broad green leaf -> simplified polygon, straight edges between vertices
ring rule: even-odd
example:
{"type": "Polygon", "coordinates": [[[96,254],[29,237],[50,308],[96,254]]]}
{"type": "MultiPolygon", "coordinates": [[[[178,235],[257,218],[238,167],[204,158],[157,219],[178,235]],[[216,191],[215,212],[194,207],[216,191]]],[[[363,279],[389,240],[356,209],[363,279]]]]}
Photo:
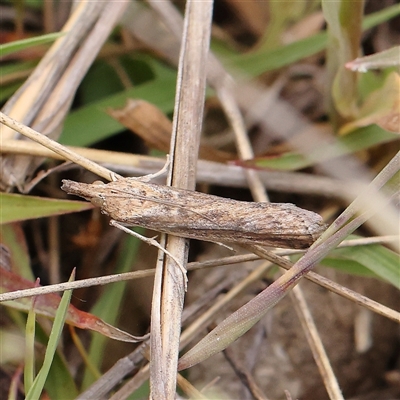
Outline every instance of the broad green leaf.
{"type": "Polygon", "coordinates": [[[311,166],[318,162],[326,161],[332,158],[337,157],[358,151],[367,149],[373,146],[380,144],[388,143],[399,139],[398,134],[389,132],[375,125],[371,125],[356,130],[344,136],[338,138],[334,142],[321,147],[310,153],[308,157],[297,153],[290,152],[275,156],[260,157],[256,159],[237,163],[240,165],[251,167],[282,170],[297,170],[311,166]]]}
{"type": "Polygon", "coordinates": [[[0,45],[0,57],[3,57],[9,54],[11,54],[24,49],[44,44],[54,41],[65,34],[61,32],[57,32],[31,38],[16,41],[2,45],[0,45]]]}
{"type": "MultiPolygon", "coordinates": [[[[0,76],[2,76],[2,81],[7,78],[8,75],[17,73],[22,74],[23,72],[27,73],[30,71],[32,71],[37,64],[37,61],[27,61],[25,62],[15,62],[2,65],[0,65],[0,76]]],[[[4,83],[2,83],[2,89],[4,83]]]]}
{"type": "Polygon", "coordinates": [[[336,129],[342,129],[341,134],[346,133],[358,127],[374,123],[392,132],[398,132],[399,104],[398,84],[393,86],[384,86],[372,93],[365,99],[359,84],[362,80],[359,79],[359,75],[346,68],[347,64],[358,57],[362,31],[361,22],[363,10],[363,1],[352,3],[345,0],[334,2],[323,0],[322,4],[325,17],[327,21],[329,38],[327,56],[327,78],[328,84],[331,88],[331,95],[329,109],[331,120],[336,129]]]}
{"type": "Polygon", "coordinates": [[[0,101],[2,102],[12,96],[12,94],[16,92],[17,90],[21,85],[21,83],[15,83],[13,84],[7,85],[6,87],[2,87],[0,91],[0,101]]]}
{"type": "Polygon", "coordinates": [[[320,264],[337,267],[349,273],[360,272],[358,267],[355,272],[353,269],[355,265],[348,262],[358,263],[358,265],[371,271],[373,275],[377,276],[396,287],[400,290],[400,259],[398,254],[380,245],[374,245],[359,246],[336,249],[325,259],[320,264]]]}
{"type": "Polygon", "coordinates": [[[7,99],[13,95],[16,91],[22,84],[25,78],[27,78],[37,64],[37,61],[31,61],[27,62],[22,62],[5,64],[0,66],[1,85],[0,96],[0,101],[4,102],[7,99]]]}
{"type": "Polygon", "coordinates": [[[59,215],[86,210],[94,207],[90,203],[86,202],[63,200],[54,199],[23,195],[4,193],[0,193],[0,203],[1,207],[0,220],[0,224],[5,224],[13,222],[52,216],[53,215],[59,215]]]}
{"type": "Polygon", "coordinates": [[[0,242],[9,254],[10,265],[10,269],[25,279],[32,281],[34,280],[30,264],[30,258],[26,241],[25,235],[20,224],[18,223],[13,223],[7,224],[0,225],[0,242]]]}
{"type": "Polygon", "coordinates": [[[281,47],[272,50],[260,52],[259,51],[246,54],[238,54],[227,58],[223,57],[222,60],[225,66],[232,71],[239,70],[244,72],[252,76],[256,76],[268,71],[271,71],[289,65],[302,59],[317,53],[325,48],[327,40],[326,33],[320,33],[315,35],[281,47]]]}
{"type": "Polygon", "coordinates": [[[268,156],[262,157],[258,157],[252,160],[240,161],[235,163],[244,167],[254,168],[258,168],[270,170],[277,170],[290,171],[302,169],[314,163],[310,160],[309,160],[304,156],[300,154],[291,152],[287,152],[279,155],[268,156]]]}
{"type": "Polygon", "coordinates": [[[340,120],[338,113],[345,118],[351,118],[357,115],[358,94],[357,93],[357,75],[345,68],[345,63],[357,57],[358,56],[362,30],[362,23],[364,2],[360,1],[353,3],[343,0],[336,1],[322,0],[322,7],[328,26],[327,69],[327,79],[331,92],[330,115],[335,127],[340,126],[340,120]]]}
{"type": "Polygon", "coordinates": [[[124,85],[127,79],[132,86],[138,86],[155,79],[154,62],[150,62],[147,58],[140,55],[136,57],[127,55],[120,57],[115,61],[121,69],[117,72],[113,65],[104,60],[98,60],[93,64],[84,78],[79,88],[79,99],[83,106],[85,106],[92,102],[97,102],[107,97],[118,93],[124,90],[124,85]],[[121,70],[124,73],[125,81],[121,81],[121,70]]]}
{"type": "Polygon", "coordinates": [[[320,264],[324,266],[337,269],[348,274],[359,276],[370,277],[376,278],[379,277],[367,268],[358,262],[344,258],[335,258],[333,253],[333,258],[326,258],[322,260],[320,264]]]}
{"type": "MultiPolygon", "coordinates": [[[[60,139],[61,144],[76,146],[88,146],[113,135],[125,129],[121,125],[104,112],[108,107],[119,108],[123,106],[127,98],[137,98],[149,101],[166,113],[171,113],[173,109],[176,73],[148,57],[148,60],[156,77],[153,81],[142,84],[134,88],[125,90],[95,103],[90,104],[70,113],[65,122],[64,129],[60,139]]],[[[276,69],[290,64],[324,49],[326,45],[327,37],[325,32],[268,52],[255,52],[247,54],[238,54],[227,57],[222,55],[225,64],[234,70],[240,70],[251,75],[258,75],[266,71],[276,69]]],[[[374,14],[365,17],[363,28],[368,29],[400,14],[400,7],[396,5],[374,14]]]]}
{"type": "Polygon", "coordinates": [[[30,61],[26,62],[20,62],[8,63],[0,66],[0,72],[1,80],[0,101],[4,101],[10,97],[22,84],[24,79],[27,78],[37,64],[37,61],[30,61]]]}
{"type": "Polygon", "coordinates": [[[97,102],[104,98],[105,98],[121,91],[124,89],[123,85],[113,66],[108,63],[104,60],[98,60],[92,65],[80,84],[78,94],[79,100],[83,105],[87,105],[93,102],[97,102]]]}
{"type": "MultiPolygon", "coordinates": [[[[283,67],[315,54],[325,49],[327,42],[327,34],[324,32],[296,42],[267,51],[257,51],[246,54],[236,54],[232,51],[229,52],[233,55],[226,57],[227,50],[218,53],[226,66],[234,71],[238,69],[252,76],[256,76],[262,73],[283,67]]],[[[378,12],[369,15],[364,18],[362,26],[364,30],[369,29],[379,24],[389,20],[400,14],[400,5],[396,4],[378,12]]]]}
{"type": "Polygon", "coordinates": [[[355,120],[348,123],[341,127],[339,134],[344,135],[360,127],[369,125],[376,124],[389,131],[396,133],[400,133],[400,127],[399,123],[400,119],[400,77],[398,73],[393,72],[387,76],[386,79],[380,88],[370,93],[363,103],[359,108],[359,110],[355,120]]]}
{"type": "MultiPolygon", "coordinates": [[[[43,10],[43,4],[45,0],[30,0],[26,2],[25,1],[25,5],[28,5],[29,3],[29,8],[40,10],[43,10]]],[[[7,1],[10,2],[10,0],[7,1]]],[[[11,0],[12,2],[14,1],[12,0],[11,0]]]]}
{"type": "Polygon", "coordinates": [[[122,125],[108,115],[105,111],[108,107],[117,108],[122,108],[128,98],[138,98],[149,101],[159,107],[163,112],[168,113],[173,110],[175,85],[176,77],[172,70],[168,75],[130,89],[125,90],[119,93],[83,107],[69,114],[65,122],[63,133],[60,138],[60,142],[65,145],[82,146],[88,146],[113,135],[125,129],[122,125]]]}

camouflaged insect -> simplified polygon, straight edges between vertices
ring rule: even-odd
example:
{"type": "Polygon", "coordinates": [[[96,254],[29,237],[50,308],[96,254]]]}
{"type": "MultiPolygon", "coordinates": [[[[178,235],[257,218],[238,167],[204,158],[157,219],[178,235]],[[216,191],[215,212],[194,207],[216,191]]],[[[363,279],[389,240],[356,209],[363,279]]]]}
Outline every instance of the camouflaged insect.
{"type": "Polygon", "coordinates": [[[325,227],[322,218],[316,213],[299,208],[289,203],[276,203],[244,202],[215,196],[194,191],[178,189],[167,186],[143,182],[134,178],[125,178],[106,184],[97,181],[93,184],[80,183],[64,179],[62,189],[68,193],[82,197],[90,201],[114,220],[125,226],[139,226],[157,231],[182,237],[208,241],[236,244],[255,244],[278,247],[300,249],[309,247],[320,235],[325,227]]]}

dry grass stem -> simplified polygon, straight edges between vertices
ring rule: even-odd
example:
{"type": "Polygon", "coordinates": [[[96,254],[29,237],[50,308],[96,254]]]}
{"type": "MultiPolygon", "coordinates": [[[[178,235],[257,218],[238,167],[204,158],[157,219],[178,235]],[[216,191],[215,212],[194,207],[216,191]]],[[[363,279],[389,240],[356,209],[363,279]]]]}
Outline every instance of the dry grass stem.
{"type": "MultiPolygon", "coordinates": [[[[343,198],[344,192],[340,182],[331,178],[298,172],[260,171],[258,175],[267,189],[285,192],[309,194],[337,198],[343,198]]],[[[90,160],[98,163],[118,173],[131,176],[140,176],[155,172],[161,169],[165,161],[159,158],[143,155],[109,151],[89,148],[66,146],[64,147],[90,160]]],[[[203,160],[198,160],[196,182],[233,187],[248,187],[247,177],[242,167],[203,160]]],[[[8,140],[0,143],[0,152],[5,153],[43,157],[62,160],[69,160],[68,156],[64,156],[49,149],[38,143],[15,140],[8,140]]]]}
{"type": "MultiPolygon", "coordinates": [[[[174,230],[162,230],[167,224],[157,217],[158,225],[149,226],[163,233],[155,243],[159,250],[156,268],[110,275],[116,254],[125,260],[124,271],[131,271],[135,247],[126,246],[123,255],[115,248],[121,238],[110,240],[103,232],[104,219],[94,218],[80,234],[70,234],[74,220],[58,227],[59,220],[52,216],[47,225],[35,220],[26,258],[30,258],[31,246],[41,267],[46,269],[51,285],[34,288],[28,281],[23,286],[32,288],[0,293],[0,303],[31,297],[31,301],[48,300],[37,296],[154,276],[153,295],[150,301],[151,283],[143,283],[139,296],[129,287],[130,302],[112,298],[117,307],[105,307],[98,316],[106,321],[105,315],[115,317],[118,310],[131,324],[133,317],[132,303],[144,303],[148,289],[147,313],[151,301],[151,337],[145,340],[134,351],[120,359],[109,370],[99,376],[101,354],[96,336],[88,353],[74,332],[76,349],[80,346],[83,360],[71,359],[73,373],[65,379],[76,379],[76,366],[86,371],[83,380],[77,379],[78,390],[84,391],[75,399],[108,398],[113,400],[129,399],[148,379],[150,383],[150,400],[177,398],[177,384],[188,397],[206,399],[204,395],[176,371],[200,363],[230,345],[289,293],[313,355],[317,368],[303,345],[307,346],[291,306],[284,303],[275,308],[276,313],[286,313],[282,319],[264,320],[237,348],[244,344],[243,360],[237,357],[235,346],[227,347],[225,356],[230,365],[217,364],[215,371],[205,362],[190,377],[195,382],[213,381],[215,375],[223,376],[217,387],[223,389],[225,377],[235,371],[237,383],[255,399],[265,400],[275,389],[297,398],[308,384],[313,390],[324,390],[313,383],[288,381],[286,375],[275,377],[282,364],[282,371],[300,359],[296,372],[301,379],[311,370],[319,371],[330,400],[343,400],[340,383],[346,396],[346,382],[339,364],[351,359],[340,353],[358,353],[351,363],[365,360],[370,354],[360,354],[372,350],[374,358],[382,343],[388,347],[391,331],[372,324],[373,317],[384,316],[383,324],[400,323],[400,312],[395,310],[391,287],[385,292],[378,292],[381,283],[357,275],[391,277],[394,281],[392,255],[387,249],[377,249],[376,254],[387,254],[380,270],[338,248],[377,244],[399,251],[398,211],[394,200],[399,191],[390,180],[399,170],[400,152],[387,163],[396,150],[394,138],[361,125],[366,122],[361,103],[364,101],[353,87],[354,110],[349,115],[339,110],[340,96],[349,94],[341,86],[322,89],[321,80],[327,71],[340,77],[339,65],[345,65],[339,53],[337,59],[328,45],[324,67],[321,53],[291,62],[282,58],[285,68],[274,66],[274,46],[281,40],[288,40],[292,28],[281,26],[280,37],[274,38],[274,15],[281,15],[274,2],[251,2],[249,6],[215,2],[215,49],[224,64],[209,49],[213,0],[187,0],[184,18],[171,1],[148,0],[145,4],[121,0],[116,2],[73,1],[71,15],[65,7],[63,33],[46,54],[40,49],[35,57],[42,59],[32,73],[27,69],[7,75],[2,85],[15,85],[29,72],[31,75],[0,111],[0,190],[10,191],[16,188],[25,193],[55,171],[70,168],[70,162],[40,173],[31,181],[32,175],[45,159],[68,160],[110,182],[123,176],[142,176],[157,173],[164,165],[164,159],[121,152],[69,147],[56,143],[75,97],[79,111],[70,121],[84,123],[82,115],[88,116],[94,108],[85,108],[99,94],[108,98],[96,104],[115,102],[127,93],[141,93],[122,110],[113,110],[113,118],[137,134],[134,144],[138,142],[158,152],[169,152],[171,162],[166,185],[194,191],[197,183],[222,187],[249,189],[255,202],[269,202],[267,190],[280,201],[295,201],[306,208],[315,209],[328,221],[335,220],[307,251],[276,249],[274,251],[253,243],[243,246],[250,254],[216,258],[227,250],[207,247],[207,258],[215,258],[204,262],[187,262],[190,236],[174,237],[174,230]],[[71,282],[55,283],[63,279],[65,268],[77,261],[69,256],[65,262],[60,255],[69,249],[63,244],[71,239],[78,255],[84,254],[82,263],[110,269],[82,271],[82,276],[103,275],[71,282]],[[193,274],[188,305],[185,306],[186,272],[253,261],[258,263],[248,266],[237,266],[236,270],[225,269],[207,273],[206,279],[193,274]],[[206,135],[214,135],[212,147],[200,146],[206,83],[214,91],[207,102],[206,135]],[[224,26],[218,22],[220,8],[233,11],[241,26],[224,26]],[[173,78],[171,64],[178,67],[172,129],[167,114],[171,113],[171,83],[173,78]],[[355,270],[347,275],[322,269],[322,265],[333,265],[340,257],[347,257],[342,269],[349,272],[354,264],[355,270]],[[353,131],[337,140],[343,131],[343,121],[359,128],[366,141],[358,144],[353,131]],[[192,357],[191,350],[179,360],[179,352],[200,336],[200,357],[192,357]],[[364,223],[363,230],[381,236],[340,241],[364,223]],[[276,265],[288,271],[269,285],[263,285],[266,275],[276,265]],[[115,74],[98,92],[97,74],[105,66],[115,74]],[[123,123],[129,107],[136,107],[137,126],[123,123]],[[237,306],[246,302],[241,296],[250,289],[263,287],[242,309],[237,306]],[[268,333],[268,347],[261,351],[268,357],[268,366],[258,356],[260,344],[268,333]],[[329,296],[332,308],[326,308],[326,301],[307,304],[308,294],[312,300],[329,296]],[[232,149],[235,147],[240,160],[249,160],[249,168],[238,166],[246,163],[228,163],[236,157],[232,149]],[[145,90],[162,81],[156,100],[145,90]],[[264,155],[268,165],[280,165],[281,170],[261,170],[264,155]],[[339,284],[311,270],[321,264],[321,273],[334,277],[344,285],[339,284]],[[151,131],[150,120],[154,123],[163,122],[163,131],[151,131]],[[299,254],[304,255],[294,264],[285,256],[299,254]],[[334,327],[332,341],[327,327],[339,320],[341,323],[334,327]],[[112,81],[114,77],[120,87],[135,87],[135,92],[117,88],[112,81]],[[320,287],[306,284],[296,286],[304,277],[320,287]],[[145,98],[152,115],[142,112],[145,98]],[[339,64],[330,70],[329,57],[339,64]],[[300,194],[300,200],[280,193],[300,194]],[[329,112],[320,104],[331,101],[329,112]],[[287,172],[306,167],[309,172],[287,172]],[[332,291],[352,303],[330,295],[332,291]],[[319,332],[330,339],[323,344],[319,332]],[[77,93],[78,87],[87,73],[87,79],[77,93]],[[228,317],[214,328],[224,313],[228,317]],[[372,149],[364,143],[380,143],[372,149]],[[261,61],[260,53],[272,54],[261,61]],[[229,66],[236,66],[241,72],[237,74],[229,66]],[[189,353],[190,362],[180,361],[189,353]],[[394,308],[393,309],[374,300],[373,297],[394,308]],[[98,225],[90,232],[90,223],[98,225]],[[332,347],[340,337],[340,346],[332,347]],[[340,209],[348,207],[335,219],[340,209]],[[215,328],[207,336],[202,333],[215,328]],[[349,333],[353,328],[356,340],[349,333]],[[367,135],[377,132],[374,139],[367,135]],[[360,293],[348,288],[355,286],[360,293]],[[226,309],[239,309],[232,313],[226,309]]],[[[323,2],[318,28],[303,25],[310,16],[295,17],[296,41],[292,48],[282,44],[282,52],[321,39],[316,47],[322,50],[322,38],[334,32],[323,2]],[[326,33],[320,24],[327,22],[326,33]]],[[[143,203],[156,202],[171,221],[165,202],[156,195],[152,199],[144,189],[139,195],[138,218],[129,204],[131,193],[123,186],[114,198],[126,199],[124,228],[129,222],[143,222],[143,203]]],[[[22,264],[2,231],[2,267],[22,264]]],[[[51,2],[44,6],[44,26],[49,31],[58,30],[63,22],[55,26],[59,9],[51,2]]],[[[218,223],[216,200],[210,208],[213,214],[206,218],[230,237],[239,237],[237,225],[230,230],[218,223]]],[[[51,179],[40,184],[35,193],[54,193],[60,185],[51,179]]],[[[113,129],[105,125],[93,142],[117,133],[116,122],[113,129]]],[[[361,41],[361,27],[354,38],[349,38],[355,53],[366,44],[361,41]]],[[[18,34],[24,34],[25,21],[16,20],[18,34]]],[[[201,215],[199,203],[207,208],[207,202],[201,197],[193,214],[201,215]]],[[[367,378],[355,390],[363,391],[368,386],[367,378]]],[[[165,184],[165,177],[157,176],[152,182],[165,184]]],[[[111,145],[119,146],[118,139],[129,137],[125,131],[111,145]]],[[[96,305],[111,303],[105,295],[96,305]]],[[[65,129],[66,139],[72,130],[68,122],[65,129]]],[[[352,365],[351,374],[364,374],[352,365]]],[[[88,214],[75,217],[86,223],[88,214]]],[[[249,215],[249,206],[244,206],[243,215],[249,215]]],[[[368,79],[358,81],[367,88],[368,79]]],[[[204,237],[207,239],[211,234],[204,228],[204,237]]],[[[364,256],[377,247],[366,248],[364,256]]],[[[171,207],[185,209],[171,201],[171,207]]],[[[234,374],[228,384],[236,383],[234,374]]],[[[388,379],[382,371],[379,379],[388,379]]],[[[183,230],[191,225],[185,220],[183,230]]],[[[387,41],[380,38],[381,47],[387,41]]]]}
{"type": "MultiPolygon", "coordinates": [[[[143,367],[129,380],[124,385],[124,386],[117,391],[111,396],[110,395],[109,400],[125,400],[133,393],[142,386],[144,382],[145,382],[149,379],[150,369],[150,365],[148,364],[143,367]]],[[[88,393],[82,394],[75,400],[86,400],[91,397],[86,397],[88,393]]],[[[98,394],[98,390],[94,394],[97,398],[98,394]]],[[[120,379],[120,374],[118,378],[117,383],[120,379]]],[[[102,391],[106,394],[108,392],[102,391]]],[[[104,383],[107,384],[107,382],[104,383]]]]}
{"type": "Polygon", "coordinates": [[[344,400],[342,393],[328,357],[309,308],[300,285],[298,285],[289,293],[293,301],[292,302],[299,318],[309,345],[312,352],[327,391],[331,400],[344,400]]]}
{"type": "Polygon", "coordinates": [[[182,332],[181,339],[181,348],[185,347],[195,335],[211,322],[215,315],[229,303],[239,294],[246,288],[261,278],[272,265],[270,262],[264,262],[259,266],[233,288],[222,298],[218,300],[212,305],[200,316],[182,332]]]}
{"type": "MultiPolygon", "coordinates": [[[[168,183],[175,187],[194,190],[196,181],[196,169],[203,115],[205,92],[205,68],[211,31],[212,1],[199,2],[188,1],[186,5],[185,20],[182,36],[182,42],[178,73],[170,154],[173,161],[168,183]]],[[[150,376],[150,398],[155,399],[163,398],[168,399],[174,399],[176,391],[176,376],[181,326],[181,317],[186,286],[186,278],[173,262],[159,254],[159,259],[164,261],[158,261],[154,288],[151,320],[152,332],[150,341],[151,351],[150,376]]],[[[169,235],[165,242],[167,250],[183,264],[187,264],[188,240],[169,235]]]]}
{"type": "MultiPolygon", "coordinates": [[[[77,5],[63,29],[64,34],[55,42],[23,85],[6,104],[3,108],[3,112],[23,124],[32,126],[51,138],[57,138],[61,132],[62,123],[69,109],[78,86],[121,15],[128,4],[127,0],[111,3],[82,1],[77,5]]],[[[37,158],[8,155],[1,157],[1,177],[0,186],[7,189],[13,186],[23,187],[31,173],[43,160],[37,158]]],[[[12,129],[5,128],[1,130],[3,141],[16,137],[12,129]]]]}
{"type": "MultiPolygon", "coordinates": [[[[400,313],[391,309],[360,294],[318,274],[313,271],[310,271],[303,277],[315,283],[354,302],[367,308],[396,322],[400,322],[400,313]]],[[[285,269],[290,270],[294,264],[285,258],[278,256],[267,250],[259,246],[251,246],[251,251],[263,258],[267,259],[285,269]]]]}
{"type": "Polygon", "coordinates": [[[229,347],[223,351],[224,355],[227,360],[230,364],[238,377],[251,394],[255,400],[269,400],[264,394],[249,370],[241,364],[243,363],[237,360],[233,351],[229,347]]]}
{"type": "MultiPolygon", "coordinates": [[[[377,191],[371,191],[367,188],[373,177],[372,172],[353,155],[332,158],[327,162],[318,158],[322,156],[316,149],[326,148],[329,143],[335,143],[333,132],[327,132],[316,125],[308,122],[297,110],[284,100],[277,98],[272,102],[268,92],[246,82],[245,84],[238,85],[237,100],[252,123],[257,123],[266,131],[273,132],[282,140],[287,141],[288,146],[295,149],[301,154],[313,161],[326,175],[338,180],[342,184],[341,197],[348,205],[364,191],[368,190],[369,196],[363,206],[367,209],[373,208],[377,212],[373,220],[366,222],[368,226],[376,235],[398,234],[398,223],[397,212],[392,204],[388,205],[384,195],[377,191]],[[262,109],[262,113],[257,111],[262,109]]],[[[341,148],[337,143],[335,151],[340,152],[341,148]]]]}
{"type": "MultiPolygon", "coordinates": [[[[215,89],[223,109],[235,135],[236,143],[238,152],[241,159],[251,159],[254,155],[247,133],[243,118],[236,100],[234,96],[233,88],[235,84],[232,78],[225,70],[217,58],[209,51],[207,69],[207,80],[211,87],[215,89]]],[[[161,16],[163,20],[174,34],[177,41],[179,41],[181,36],[180,29],[182,25],[182,18],[170,2],[164,2],[150,1],[153,7],[161,16]]],[[[265,191],[265,188],[258,176],[258,172],[247,169],[244,173],[255,201],[267,201],[268,197],[265,191]]]]}
{"type": "Polygon", "coordinates": [[[78,154],[55,141],[29,127],[24,125],[0,112],[0,122],[32,140],[46,147],[56,153],[67,159],[108,180],[111,181],[116,174],[105,168],[78,154]]]}
{"type": "MultiPolygon", "coordinates": [[[[0,302],[18,299],[20,298],[59,292],[66,290],[107,284],[126,280],[139,279],[154,275],[155,269],[145,270],[111,275],[79,280],[40,287],[9,292],[0,294],[0,302]]],[[[382,305],[339,284],[312,271],[305,276],[305,278],[323,287],[348,299],[396,322],[400,321],[400,313],[382,305]]],[[[219,259],[200,262],[192,262],[187,265],[188,271],[192,271],[205,268],[209,268],[251,261],[255,261],[266,257],[270,258],[272,262],[287,270],[291,268],[293,264],[286,259],[278,256],[303,253],[299,250],[280,250],[274,253],[268,252],[259,248],[257,252],[260,255],[250,254],[232,256],[219,259]]],[[[365,238],[348,240],[341,243],[337,248],[377,243],[383,243],[388,240],[398,240],[398,237],[380,237],[375,238],[365,238]]]]}
{"type": "Polygon", "coordinates": [[[178,374],[177,377],[177,382],[179,386],[186,395],[190,398],[201,400],[206,400],[209,398],[205,396],[198,390],[186,379],[180,374],[178,374]]]}

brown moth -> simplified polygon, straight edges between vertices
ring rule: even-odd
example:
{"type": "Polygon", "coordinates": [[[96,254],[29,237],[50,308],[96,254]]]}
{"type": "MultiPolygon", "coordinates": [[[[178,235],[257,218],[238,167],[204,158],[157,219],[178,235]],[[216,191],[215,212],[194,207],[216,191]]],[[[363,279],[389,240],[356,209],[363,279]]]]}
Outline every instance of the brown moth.
{"type": "Polygon", "coordinates": [[[125,178],[106,184],[102,183],[86,184],[63,179],[62,189],[68,193],[82,197],[90,201],[120,225],[129,226],[140,226],[157,231],[182,237],[214,242],[237,244],[255,244],[278,247],[301,249],[309,247],[320,235],[325,227],[322,218],[316,213],[299,208],[289,203],[262,203],[238,201],[193,191],[178,189],[167,186],[144,182],[134,178],[125,178]]]}

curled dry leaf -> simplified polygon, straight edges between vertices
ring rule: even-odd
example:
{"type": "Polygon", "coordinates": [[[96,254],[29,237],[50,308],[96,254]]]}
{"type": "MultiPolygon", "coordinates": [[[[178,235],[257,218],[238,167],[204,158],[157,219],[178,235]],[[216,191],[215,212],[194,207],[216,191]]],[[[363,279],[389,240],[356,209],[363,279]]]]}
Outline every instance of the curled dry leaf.
{"type": "MultiPolygon", "coordinates": [[[[165,152],[169,152],[172,128],[172,123],[162,111],[154,105],[148,102],[141,100],[128,99],[125,107],[118,109],[107,108],[107,111],[109,115],[142,138],[149,147],[165,152]]],[[[230,153],[218,150],[206,145],[200,145],[200,158],[206,160],[222,162],[234,159],[236,156],[230,153]]]]}
{"type": "MultiPolygon", "coordinates": [[[[148,335],[141,337],[136,337],[109,324],[92,314],[82,311],[70,304],[67,312],[66,323],[77,327],[81,329],[90,329],[110,338],[121,341],[134,343],[146,339],[148,335]]],[[[2,293],[37,287],[35,283],[25,279],[14,273],[3,268],[0,268],[0,292],[2,293]]],[[[34,297],[34,307],[36,314],[44,316],[54,318],[61,299],[57,294],[45,294],[34,297]]],[[[22,298],[17,300],[7,301],[3,303],[6,306],[21,310],[28,312],[31,307],[32,299],[28,298],[22,298]]]]}
{"type": "Polygon", "coordinates": [[[360,109],[359,114],[357,119],[343,126],[340,131],[340,134],[346,134],[358,128],[372,124],[376,124],[388,131],[395,133],[400,133],[400,74],[393,72],[388,75],[383,86],[380,88],[374,91],[368,96],[360,109]]]}

